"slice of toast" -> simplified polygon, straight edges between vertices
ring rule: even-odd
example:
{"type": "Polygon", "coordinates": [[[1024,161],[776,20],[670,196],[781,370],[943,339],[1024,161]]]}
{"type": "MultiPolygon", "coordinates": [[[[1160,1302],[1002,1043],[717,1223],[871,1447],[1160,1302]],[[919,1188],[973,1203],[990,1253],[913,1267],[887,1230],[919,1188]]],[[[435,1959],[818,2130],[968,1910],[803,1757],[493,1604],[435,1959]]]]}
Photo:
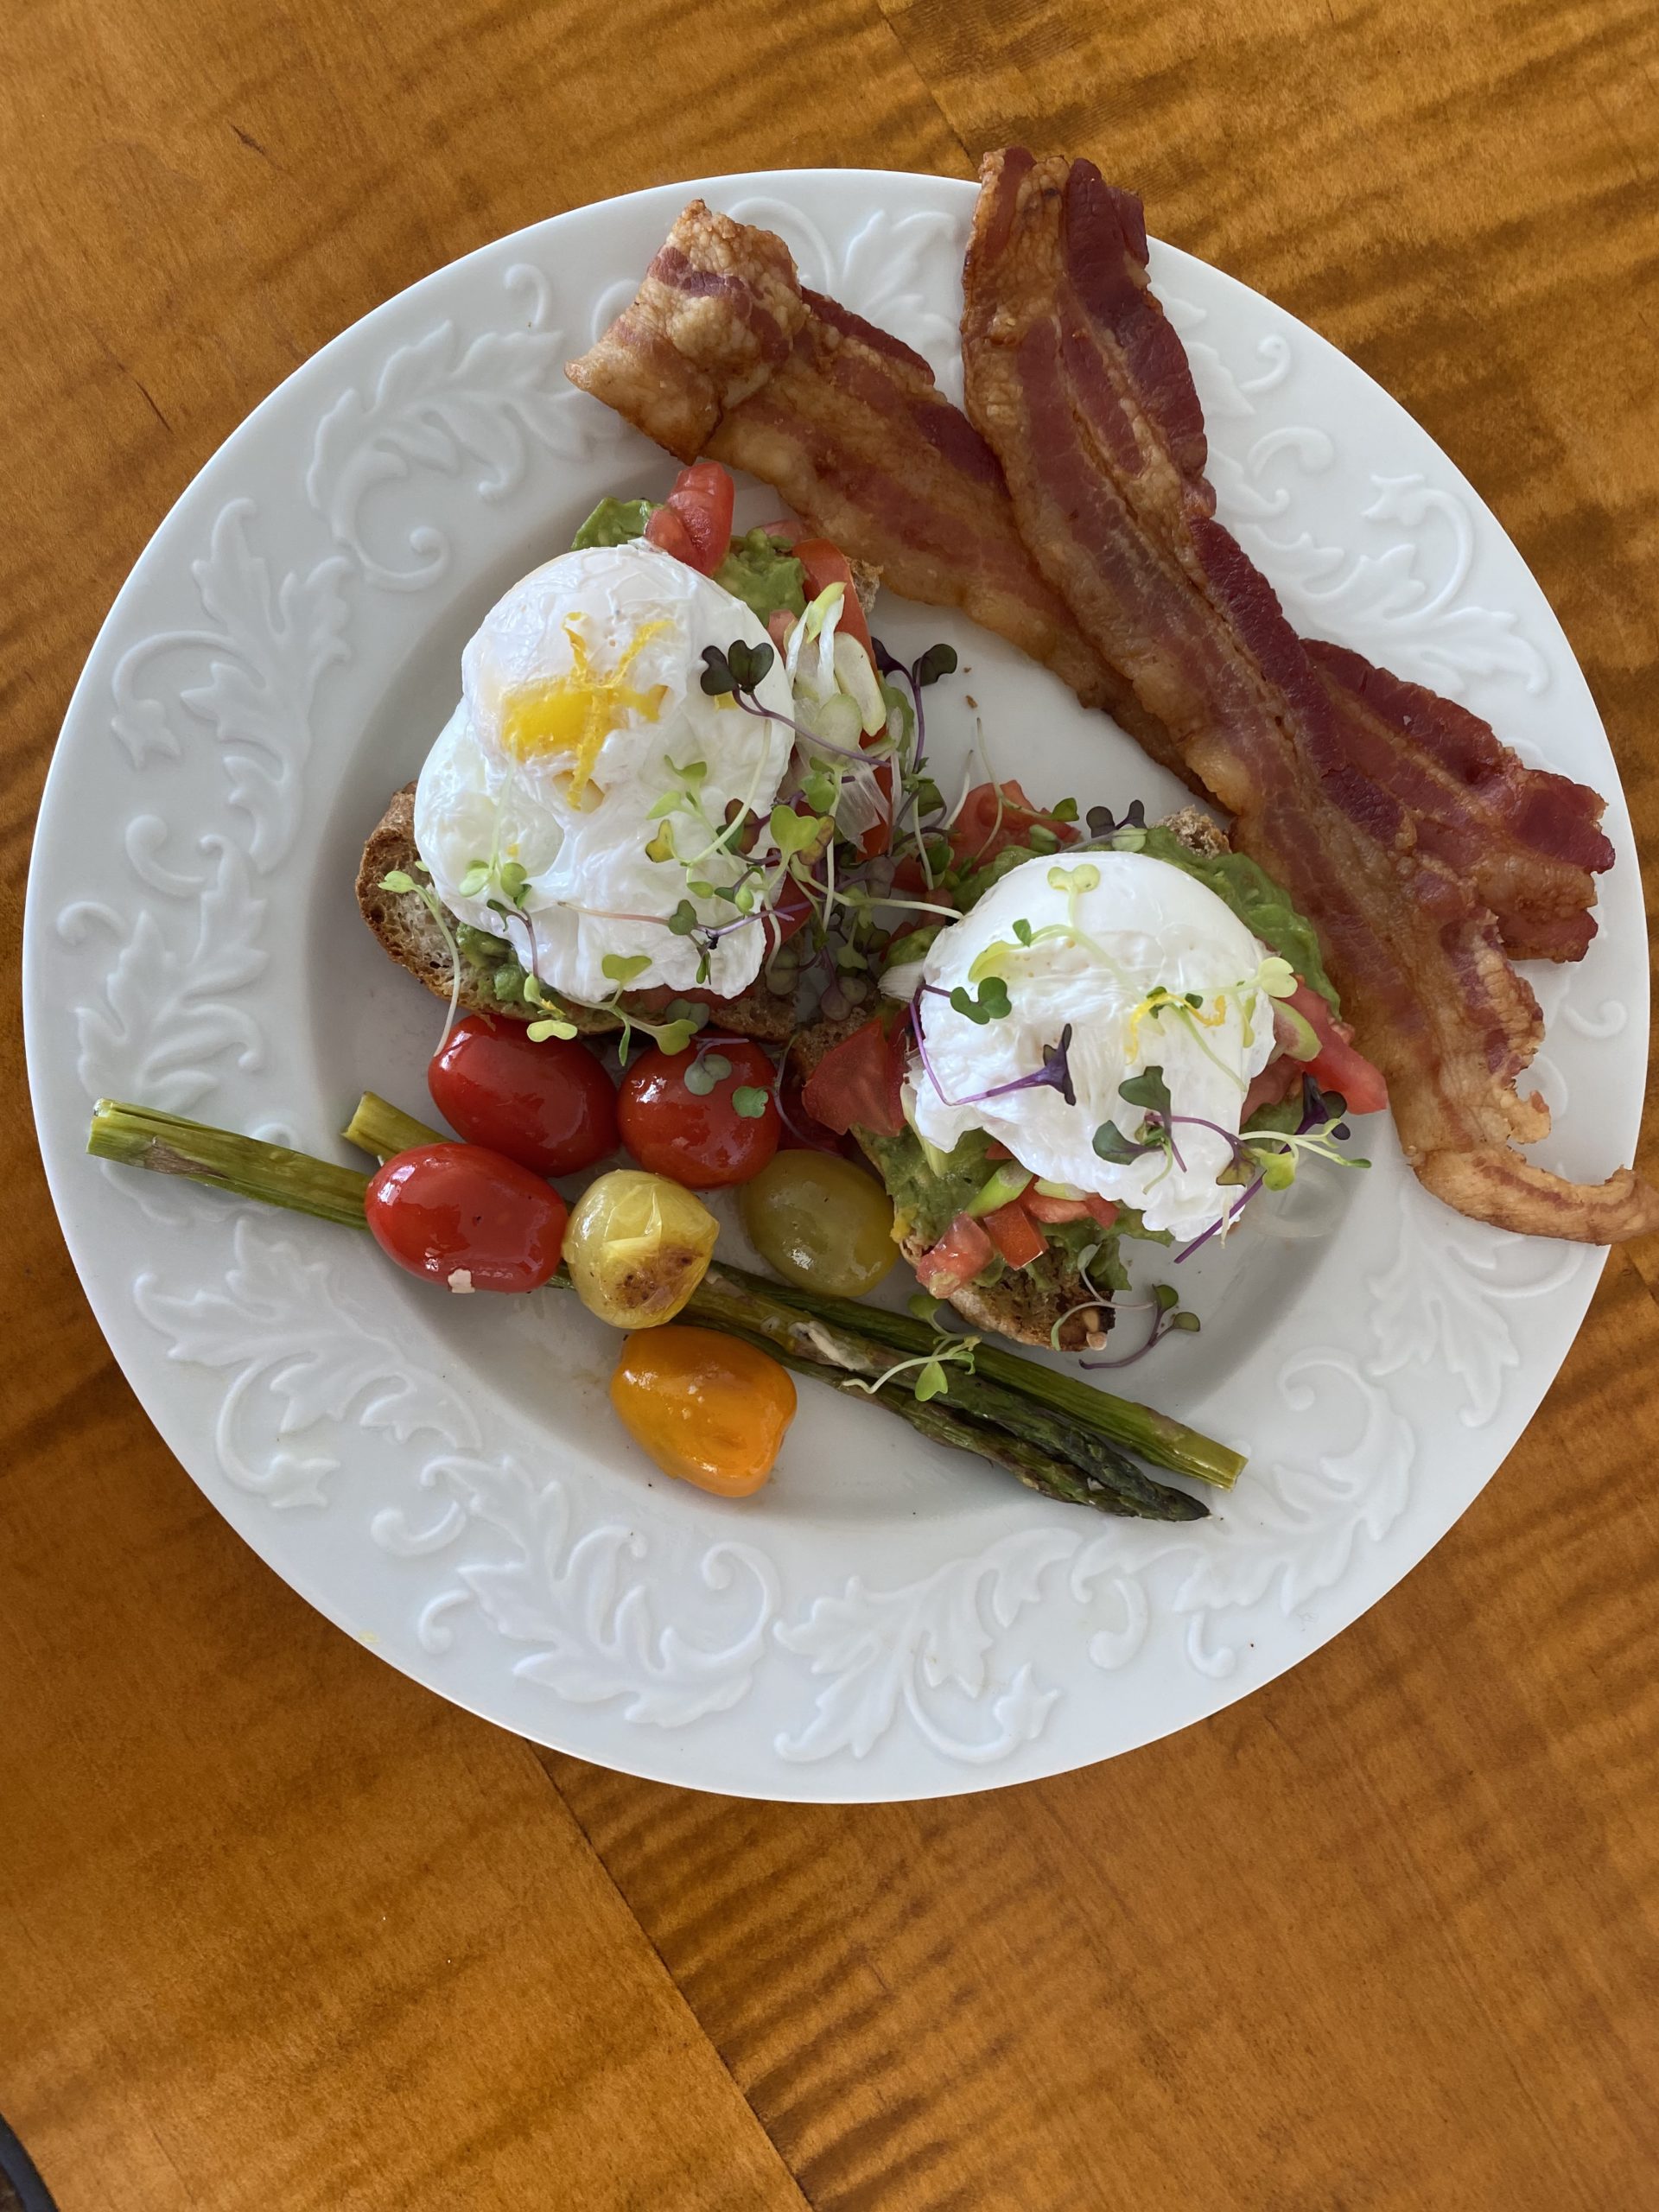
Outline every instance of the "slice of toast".
{"type": "MultiPolygon", "coordinates": [[[[1112,1326],[1110,1305],[1087,1305],[1091,1294],[1068,1253],[1053,1244],[1038,1272],[1008,1269],[992,1284],[969,1284],[952,1294],[949,1302],[975,1326],[1023,1342],[1047,1346],[1057,1341],[1062,1350],[1080,1351],[1112,1326]]],[[[829,1050],[871,1019],[868,1006],[836,1020],[823,1020],[797,1035],[790,1049],[791,1071],[804,1084],[829,1050]]],[[[1166,818],[1162,824],[1197,854],[1211,854],[1229,849],[1227,834],[1203,810],[1189,805],[1166,818]]],[[[913,1264],[928,1248],[926,1237],[912,1234],[900,1240],[900,1251],[913,1264]]],[[[877,1145],[861,1145],[879,1176],[881,1171],[877,1145]]]]}
{"type": "MultiPolygon", "coordinates": [[[[390,892],[382,887],[387,874],[399,871],[414,876],[418,858],[413,828],[415,785],[411,782],[396,793],[365,843],[356,883],[357,900],[365,919],[387,953],[437,997],[448,1001],[453,983],[452,961],[442,930],[418,892],[390,892]]],[[[768,988],[762,975],[741,997],[710,1001],[711,1026],[778,1046],[787,1043],[794,1029],[794,985],[782,996],[768,988]]],[[[543,1011],[520,999],[503,999],[495,989],[491,966],[461,957],[459,1003],[464,1010],[528,1022],[543,1011]]],[[[618,1031],[621,1023],[613,1013],[561,1001],[569,1019],[582,1033],[600,1034],[618,1031]]],[[[624,994],[619,1003],[627,1011],[655,1020],[671,994],[657,991],[624,994]]]]}

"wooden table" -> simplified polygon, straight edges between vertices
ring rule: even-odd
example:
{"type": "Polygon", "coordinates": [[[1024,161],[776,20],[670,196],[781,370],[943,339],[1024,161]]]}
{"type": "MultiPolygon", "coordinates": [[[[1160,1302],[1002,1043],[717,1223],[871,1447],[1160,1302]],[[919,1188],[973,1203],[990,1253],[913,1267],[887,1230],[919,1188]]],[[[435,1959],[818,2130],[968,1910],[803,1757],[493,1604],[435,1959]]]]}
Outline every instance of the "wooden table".
{"type": "MultiPolygon", "coordinates": [[[[113,1366],[69,1269],[31,1147],[16,1026],[6,1024],[0,1558],[0,2101],[67,2212],[557,2207],[1192,2212],[1631,2212],[1659,2202],[1659,1708],[1652,1613],[1659,1545],[1659,1253],[1616,1255],[1562,1378],[1501,1477],[1409,1584],[1294,1675],[1201,1728],[1096,1770],[975,1801],[856,1811],[760,1807],[650,1786],[534,1751],[427,1695],[321,1620],[242,1547],[161,1446],[113,1366]]],[[[118,583],[176,493],[255,402],[310,352],[391,292],[499,232],[601,195],[711,169],[836,162],[969,174],[981,150],[1012,138],[1088,154],[1146,193],[1158,230],[1285,302],[1363,363],[1426,423],[1494,504],[1560,611],[1607,719],[1647,849],[1659,855],[1659,424],[1655,416],[1659,22],[1649,0],[1179,0],[1107,9],[1079,0],[715,0],[532,8],[465,0],[308,0],[218,9],[197,0],[35,0],[6,14],[1,422],[5,426],[3,921],[14,944],[35,803],[70,686],[118,583]]]]}

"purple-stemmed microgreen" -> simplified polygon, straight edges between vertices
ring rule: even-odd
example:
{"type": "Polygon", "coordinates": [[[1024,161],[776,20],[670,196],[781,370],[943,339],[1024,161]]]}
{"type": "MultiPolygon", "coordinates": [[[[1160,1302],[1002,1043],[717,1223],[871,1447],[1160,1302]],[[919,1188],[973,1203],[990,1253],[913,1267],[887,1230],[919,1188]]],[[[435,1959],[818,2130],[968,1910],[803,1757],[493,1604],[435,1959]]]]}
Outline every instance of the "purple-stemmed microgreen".
{"type": "Polygon", "coordinates": [[[1217,1236],[1224,1238],[1262,1189],[1283,1190],[1294,1181],[1301,1156],[1319,1157],[1344,1168],[1366,1169],[1370,1162],[1337,1151],[1337,1143],[1350,1137],[1345,1102],[1338,1092],[1323,1090],[1313,1076],[1303,1077],[1301,1117],[1295,1130],[1247,1132],[1236,1139],[1224,1130],[1220,1132],[1234,1147],[1234,1167],[1253,1172],[1241,1195],[1221,1217],[1174,1255],[1178,1265],[1217,1236]]]}
{"type": "MultiPolygon", "coordinates": [[[[977,1093],[954,1096],[944,1089],[932,1064],[926,1040],[922,1006],[925,996],[944,996],[957,1012],[965,1011],[957,1001],[967,997],[961,988],[950,992],[925,982],[919,986],[909,1006],[911,1026],[926,1077],[941,1102],[951,1108],[979,1103],[1027,1090],[1051,1088],[1058,1091],[1067,1106],[1076,1106],[1076,1095],[1068,1058],[1074,1028],[1065,1024],[1057,1043],[1045,1047],[1040,1065],[1025,1074],[988,1087],[977,1093]]],[[[983,1023],[999,1017],[994,1007],[968,1014],[968,1018],[983,1023]]],[[[987,991],[995,988],[995,978],[981,987],[977,1003],[984,1008],[987,991]]],[[[1004,988],[1001,1012],[1005,1015],[1009,1010],[1004,988]]]]}
{"type": "Polygon", "coordinates": [[[1081,1358],[1079,1365],[1093,1371],[1123,1368],[1135,1363],[1153,1350],[1166,1336],[1173,1332],[1198,1333],[1201,1326],[1198,1314],[1180,1308],[1178,1292],[1169,1284],[1154,1285],[1150,1300],[1113,1309],[1116,1315],[1150,1311],[1154,1318],[1146,1339],[1132,1352],[1109,1358],[1081,1358]]]}

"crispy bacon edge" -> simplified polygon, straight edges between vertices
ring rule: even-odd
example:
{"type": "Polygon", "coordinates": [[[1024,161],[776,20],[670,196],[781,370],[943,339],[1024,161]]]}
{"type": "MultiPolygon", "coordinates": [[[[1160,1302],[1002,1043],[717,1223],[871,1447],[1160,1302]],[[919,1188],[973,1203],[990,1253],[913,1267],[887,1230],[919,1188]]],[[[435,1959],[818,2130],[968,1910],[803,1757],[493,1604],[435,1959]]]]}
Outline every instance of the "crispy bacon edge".
{"type": "Polygon", "coordinates": [[[715,213],[698,200],[682,212],[632,302],[582,357],[566,365],[568,377],[684,461],[705,455],[753,474],[774,487],[797,514],[854,559],[871,564],[901,597],[955,607],[1052,669],[1084,702],[1109,711],[1153,757],[1190,782],[1181,758],[1123,681],[1086,644],[1063,600],[1039,575],[1020,538],[999,462],[963,414],[938,392],[929,365],[907,346],[824,296],[802,288],[786,245],[775,235],[715,213]]]}
{"type": "Polygon", "coordinates": [[[1497,919],[1505,948],[1513,958],[1580,959],[1594,935],[1595,875],[1613,866],[1614,849],[1599,827],[1605,802],[1593,790],[1563,776],[1527,767],[1482,720],[1457,703],[1380,668],[1344,647],[1309,640],[1306,652],[1325,693],[1345,759],[1410,810],[1417,849],[1432,854],[1461,875],[1497,919]]]}
{"type": "Polygon", "coordinates": [[[1514,1148],[1548,1132],[1548,1109],[1516,1089],[1542,1036],[1536,999],[1506,960],[1495,918],[1455,870],[1421,842],[1408,808],[1351,760],[1327,681],[1285,619],[1272,589],[1214,517],[1202,414],[1183,347],[1147,285],[1146,233],[1139,200],[1107,185],[1091,163],[1034,157],[1020,149],[988,156],[965,273],[963,346],[969,415],[1001,461],[1022,536],[1096,650],[1119,669],[1205,785],[1234,812],[1233,843],[1261,861],[1314,922],[1363,1049],[1384,1071],[1404,1152],[1425,1186],[1458,1210],[1513,1230],[1605,1243],[1659,1229],[1659,1196],[1624,1167],[1599,1186],[1578,1185],[1536,1167],[1514,1148]]]}

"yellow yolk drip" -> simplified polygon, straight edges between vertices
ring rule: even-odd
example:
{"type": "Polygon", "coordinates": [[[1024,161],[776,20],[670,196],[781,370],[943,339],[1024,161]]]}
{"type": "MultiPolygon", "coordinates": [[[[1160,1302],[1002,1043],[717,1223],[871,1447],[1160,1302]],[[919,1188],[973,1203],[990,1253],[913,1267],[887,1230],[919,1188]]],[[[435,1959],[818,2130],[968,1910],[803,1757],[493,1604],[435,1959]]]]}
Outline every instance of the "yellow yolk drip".
{"type": "Polygon", "coordinates": [[[673,626],[665,618],[647,621],[638,629],[614,668],[603,673],[594,669],[587,640],[572,615],[563,625],[573,658],[570,670],[561,677],[513,690],[503,701],[501,732],[504,749],[515,760],[569,754],[574,758],[570,798],[578,801],[592,776],[605,741],[632,714],[654,721],[659,715],[668,690],[662,683],[643,691],[626,682],[627,672],[641,651],[657,634],[673,626]]]}

